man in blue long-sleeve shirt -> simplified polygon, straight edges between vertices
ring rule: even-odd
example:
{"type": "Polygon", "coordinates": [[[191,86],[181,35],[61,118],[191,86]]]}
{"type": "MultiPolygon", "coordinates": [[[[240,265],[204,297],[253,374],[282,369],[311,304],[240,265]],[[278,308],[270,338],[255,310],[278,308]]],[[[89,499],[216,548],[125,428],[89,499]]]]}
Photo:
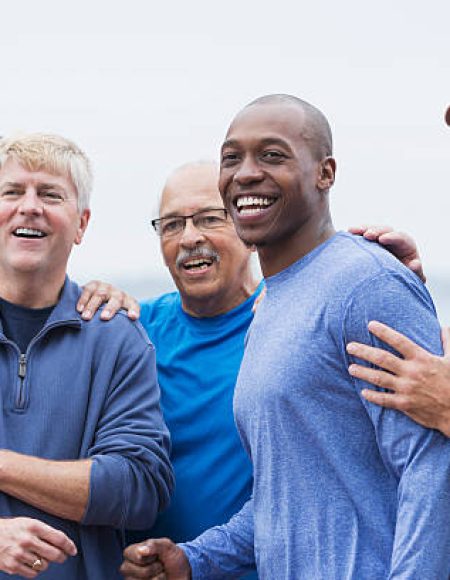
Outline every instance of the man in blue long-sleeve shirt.
{"type": "Polygon", "coordinates": [[[16,577],[76,580],[108,580],[118,578],[125,527],[145,528],[152,525],[158,511],[168,504],[173,478],[168,456],[170,439],[160,412],[154,350],[143,328],[119,314],[106,329],[97,316],[89,323],[82,320],[75,307],[81,291],[66,275],[67,262],[73,245],[81,242],[90,217],[89,200],[92,179],[89,160],[75,144],[58,135],[32,134],[0,141],[0,397],[2,414],[0,421],[0,577],[16,577]]]}
{"type": "Polygon", "coordinates": [[[335,175],[330,128],[324,116],[314,107],[292,96],[274,95],[252,102],[233,120],[222,149],[220,191],[242,241],[257,248],[268,291],[251,327],[237,386],[234,405],[237,427],[254,466],[253,498],[224,526],[210,529],[195,540],[178,547],[166,540],[157,540],[129,549],[122,571],[132,579],[145,562],[147,578],[155,576],[164,567],[167,579],[239,577],[255,559],[261,578],[355,580],[397,578],[441,580],[450,573],[450,444],[442,434],[422,428],[404,415],[370,405],[360,394],[364,384],[348,375],[347,368],[353,358],[346,353],[347,342],[368,340],[367,322],[374,318],[395,326],[433,352],[440,352],[439,327],[430,297],[420,281],[377,246],[348,234],[334,232],[327,197],[335,175]]]}

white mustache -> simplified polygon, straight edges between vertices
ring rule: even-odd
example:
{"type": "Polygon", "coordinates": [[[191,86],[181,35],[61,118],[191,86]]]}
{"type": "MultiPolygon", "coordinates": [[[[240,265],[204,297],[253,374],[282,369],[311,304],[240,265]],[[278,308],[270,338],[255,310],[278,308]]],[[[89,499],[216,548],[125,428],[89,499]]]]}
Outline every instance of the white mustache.
{"type": "Polygon", "coordinates": [[[179,268],[183,265],[183,263],[190,259],[202,258],[206,258],[211,259],[215,261],[220,262],[220,257],[218,253],[211,249],[206,247],[201,247],[197,248],[189,249],[184,249],[180,250],[176,259],[176,267],[179,268]]]}

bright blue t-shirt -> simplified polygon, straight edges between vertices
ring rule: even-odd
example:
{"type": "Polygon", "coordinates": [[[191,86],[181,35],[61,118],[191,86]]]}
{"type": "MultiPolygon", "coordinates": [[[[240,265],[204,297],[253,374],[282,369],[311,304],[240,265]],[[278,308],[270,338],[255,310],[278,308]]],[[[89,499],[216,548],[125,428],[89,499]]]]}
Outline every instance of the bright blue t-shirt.
{"type": "MultiPolygon", "coordinates": [[[[262,288],[262,282],[253,295],[234,309],[222,315],[209,318],[195,318],[183,311],[179,292],[173,292],[143,303],[140,320],[156,348],[158,376],[161,389],[161,403],[166,423],[171,433],[172,445],[171,460],[175,471],[176,487],[169,509],[159,516],[155,527],[140,537],[168,537],[177,542],[193,539],[209,527],[226,522],[250,497],[252,486],[252,472],[251,463],[241,444],[234,422],[232,405],[235,384],[244,348],[244,338],[253,316],[252,307],[262,288]]],[[[133,541],[137,540],[137,534],[133,534],[133,541]]]]}

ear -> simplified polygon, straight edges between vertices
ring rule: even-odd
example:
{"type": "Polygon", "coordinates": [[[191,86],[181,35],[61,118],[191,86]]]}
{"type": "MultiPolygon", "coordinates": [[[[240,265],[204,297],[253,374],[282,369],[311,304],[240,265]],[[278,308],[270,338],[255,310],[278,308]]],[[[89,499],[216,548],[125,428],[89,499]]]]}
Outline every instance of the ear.
{"type": "Polygon", "coordinates": [[[334,183],[335,179],[336,167],[336,160],[332,157],[326,157],[320,162],[318,179],[317,184],[319,191],[326,192],[331,188],[334,183]]]}
{"type": "Polygon", "coordinates": [[[81,244],[84,234],[88,225],[91,213],[89,209],[84,209],[79,218],[79,223],[76,234],[75,238],[74,243],[78,245],[81,244]]]}

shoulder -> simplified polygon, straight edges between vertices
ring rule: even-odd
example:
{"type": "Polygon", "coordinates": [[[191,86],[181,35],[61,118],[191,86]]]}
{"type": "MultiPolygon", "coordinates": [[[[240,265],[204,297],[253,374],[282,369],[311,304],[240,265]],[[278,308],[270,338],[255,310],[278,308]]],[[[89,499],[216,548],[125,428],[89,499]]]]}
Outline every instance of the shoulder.
{"type": "Polygon", "coordinates": [[[386,249],[375,242],[368,241],[361,237],[344,232],[340,232],[327,249],[325,261],[331,275],[342,280],[348,290],[356,289],[360,284],[370,283],[379,276],[386,278],[392,277],[396,279],[400,279],[412,284],[423,287],[423,284],[416,275],[407,268],[386,249]]]}
{"type": "Polygon", "coordinates": [[[180,297],[178,292],[172,292],[147,300],[140,302],[141,311],[140,320],[145,327],[159,318],[165,318],[172,312],[176,311],[179,307],[180,301],[180,297]]]}

